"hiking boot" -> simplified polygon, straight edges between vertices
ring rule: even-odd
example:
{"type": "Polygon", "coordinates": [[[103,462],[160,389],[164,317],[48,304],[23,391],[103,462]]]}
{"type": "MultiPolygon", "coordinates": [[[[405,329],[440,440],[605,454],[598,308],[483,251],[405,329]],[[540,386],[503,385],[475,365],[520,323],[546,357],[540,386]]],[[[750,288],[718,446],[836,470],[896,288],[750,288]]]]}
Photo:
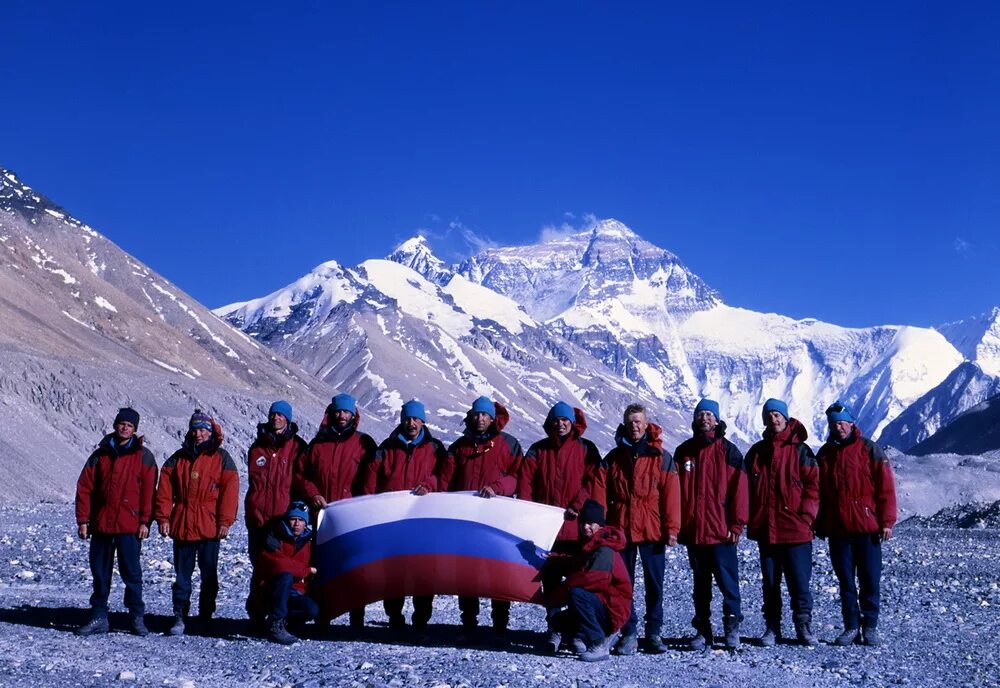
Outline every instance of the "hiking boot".
{"type": "Polygon", "coordinates": [[[764,632],[759,639],[759,643],[761,647],[774,647],[781,636],[780,627],[769,624],[766,627],[764,632]]]}
{"type": "Polygon", "coordinates": [[[609,636],[592,645],[588,645],[586,650],[578,656],[580,660],[586,662],[596,662],[610,659],[610,649],[613,636],[609,636]]]}
{"type": "Polygon", "coordinates": [[[856,642],[860,639],[860,633],[858,628],[850,628],[845,630],[832,641],[832,644],[836,646],[848,646],[856,642]]]}
{"type": "Polygon", "coordinates": [[[132,617],[130,627],[130,632],[134,635],[141,637],[146,637],[149,635],[149,631],[145,625],[143,616],[140,615],[132,617]]]}
{"type": "Polygon", "coordinates": [[[818,640],[814,634],[812,628],[811,621],[805,621],[796,623],[796,636],[798,641],[803,645],[810,647],[816,647],[818,644],[818,640]]]}
{"type": "Polygon", "coordinates": [[[174,617],[174,621],[168,632],[169,635],[174,636],[183,636],[185,633],[185,621],[184,616],[178,615],[174,617]]]}
{"type": "Polygon", "coordinates": [[[542,650],[549,654],[557,654],[562,644],[562,635],[557,631],[548,631],[542,644],[542,650]]]}
{"type": "Polygon", "coordinates": [[[739,649],[741,642],[739,631],[740,631],[741,619],[735,616],[726,616],[724,619],[725,647],[730,650],[734,650],[739,649]]]}
{"type": "Polygon", "coordinates": [[[88,623],[76,629],[75,634],[79,636],[88,636],[108,633],[110,629],[109,623],[107,617],[96,617],[91,619],[88,623]]]}
{"type": "Polygon", "coordinates": [[[286,624],[284,619],[274,619],[270,621],[268,631],[268,638],[276,643],[288,646],[297,643],[298,639],[287,630],[286,624]]]}
{"type": "Polygon", "coordinates": [[[614,655],[629,656],[636,654],[638,647],[638,640],[637,633],[623,633],[611,651],[614,655]]]}
{"type": "Polygon", "coordinates": [[[879,646],[880,642],[877,627],[867,627],[862,630],[862,644],[866,646],[873,647],[879,646]]]}
{"type": "Polygon", "coordinates": [[[657,655],[666,653],[669,650],[663,642],[658,632],[657,634],[648,635],[641,640],[639,646],[644,653],[657,655]]]}
{"type": "Polygon", "coordinates": [[[569,643],[569,648],[574,654],[579,655],[583,654],[587,649],[586,643],[581,636],[575,636],[569,643]]]}
{"type": "Polygon", "coordinates": [[[693,651],[703,651],[712,646],[714,639],[712,632],[708,627],[704,629],[696,629],[696,632],[694,636],[688,639],[689,648],[693,651]]]}

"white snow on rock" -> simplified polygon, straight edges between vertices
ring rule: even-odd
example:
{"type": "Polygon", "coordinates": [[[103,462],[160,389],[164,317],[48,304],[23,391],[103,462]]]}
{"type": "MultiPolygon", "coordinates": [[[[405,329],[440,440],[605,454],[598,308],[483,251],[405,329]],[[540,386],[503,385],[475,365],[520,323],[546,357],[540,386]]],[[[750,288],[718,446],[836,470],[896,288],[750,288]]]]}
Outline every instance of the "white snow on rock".
{"type": "Polygon", "coordinates": [[[117,313],[118,309],[102,296],[97,296],[94,300],[95,304],[104,309],[117,313]]]}

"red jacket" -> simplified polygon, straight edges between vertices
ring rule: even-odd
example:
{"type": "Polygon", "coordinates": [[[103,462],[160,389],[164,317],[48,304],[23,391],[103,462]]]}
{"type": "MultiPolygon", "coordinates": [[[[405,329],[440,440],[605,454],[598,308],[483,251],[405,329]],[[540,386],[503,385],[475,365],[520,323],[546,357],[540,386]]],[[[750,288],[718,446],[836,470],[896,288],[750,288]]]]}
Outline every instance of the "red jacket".
{"type": "Polygon", "coordinates": [[[661,427],[650,423],[643,439],[631,446],[624,437],[625,426],[619,426],[616,436],[617,446],[604,458],[607,469],[607,524],[623,529],[630,543],[652,542],[665,543],[670,536],[676,536],[680,529],[680,491],[677,471],[672,456],[662,448],[661,427]]]}
{"type": "Polygon", "coordinates": [[[514,437],[502,431],[510,417],[504,405],[494,402],[496,417],[482,437],[477,437],[470,425],[472,420],[467,417],[465,434],[448,448],[448,455],[441,467],[439,486],[441,491],[456,491],[479,490],[487,486],[492,488],[498,495],[510,497],[515,494],[523,456],[520,444],[514,437]]]}
{"type": "Polygon", "coordinates": [[[743,457],[736,446],[724,438],[726,424],[720,421],[714,433],[698,434],[680,445],[673,456],[678,472],[681,494],[681,527],[678,539],[684,545],[713,545],[725,542],[730,533],[740,535],[748,520],[748,483],[743,457]]]}
{"type": "Polygon", "coordinates": [[[283,435],[276,435],[271,432],[267,423],[257,425],[257,438],[249,450],[247,458],[249,486],[245,498],[245,520],[248,528],[262,528],[270,519],[284,514],[291,499],[293,469],[297,455],[305,448],[306,442],[297,434],[298,426],[291,422],[283,435]]]}
{"type": "Polygon", "coordinates": [[[189,431],[182,447],[165,461],[156,495],[155,519],[161,528],[169,523],[170,535],[174,540],[193,541],[218,538],[218,529],[223,526],[230,527],[236,520],[239,497],[239,478],[236,465],[226,450],[220,448],[223,438],[221,428],[213,422],[213,435],[204,448],[195,447],[193,433],[189,431]]]}
{"type": "MultiPolygon", "coordinates": [[[[554,432],[547,431],[548,437],[533,444],[525,455],[518,484],[518,498],[579,511],[587,499],[592,499],[606,507],[605,479],[606,475],[601,457],[595,445],[582,437],[587,427],[585,416],[581,409],[574,409],[575,422],[568,436],[561,438],[554,432]]],[[[578,523],[575,518],[567,517],[556,540],[579,541],[578,523]]]]}
{"type": "Polygon", "coordinates": [[[298,496],[308,502],[317,495],[322,495],[329,503],[363,494],[365,471],[376,453],[377,445],[369,435],[358,431],[361,416],[359,412],[354,415],[353,423],[341,433],[333,427],[331,420],[325,415],[318,432],[305,451],[300,454],[296,463],[293,489],[298,496]]]}
{"type": "Polygon", "coordinates": [[[778,434],[766,429],[762,440],[753,445],[745,458],[749,481],[749,511],[748,537],[766,544],[797,544],[811,541],[813,537],[812,527],[817,515],[819,504],[819,471],[813,452],[805,443],[809,433],[802,424],[792,417],[785,429],[778,434]]]}
{"type": "Polygon", "coordinates": [[[893,528],[897,519],[897,506],[893,472],[890,462],[881,448],[863,436],[856,427],[850,438],[839,444],[831,440],[824,444],[817,456],[819,467],[820,514],[817,520],[817,532],[825,536],[843,537],[851,535],[874,534],[885,528],[893,528]]]}
{"type": "Polygon", "coordinates": [[[293,588],[301,594],[307,593],[307,580],[311,575],[310,566],[313,531],[307,527],[303,534],[295,539],[285,521],[278,521],[266,537],[257,564],[254,568],[251,584],[251,593],[248,608],[264,614],[272,612],[268,586],[278,574],[289,573],[294,577],[293,588]]]}
{"type": "Polygon", "coordinates": [[[554,590],[545,592],[546,607],[561,607],[568,605],[570,589],[578,587],[594,593],[608,610],[613,633],[622,628],[630,617],[633,591],[631,580],[620,552],[624,549],[626,542],[624,533],[618,528],[607,526],[598,531],[592,538],[583,543],[580,553],[567,557],[549,555],[553,565],[567,568],[565,580],[554,590]]]}
{"type": "Polygon", "coordinates": [[[432,437],[428,428],[424,426],[416,444],[412,444],[401,439],[402,428],[398,427],[378,448],[365,473],[364,494],[376,494],[393,491],[408,490],[421,486],[430,491],[437,491],[439,468],[445,458],[447,452],[440,441],[432,437]]]}
{"type": "Polygon", "coordinates": [[[78,525],[88,523],[92,532],[103,534],[136,534],[141,525],[150,525],[153,517],[153,502],[157,478],[157,466],[151,452],[143,447],[143,438],[134,436],[126,449],[116,449],[113,433],[105,436],[88,459],[79,477],[76,492],[76,518],[78,525]]]}

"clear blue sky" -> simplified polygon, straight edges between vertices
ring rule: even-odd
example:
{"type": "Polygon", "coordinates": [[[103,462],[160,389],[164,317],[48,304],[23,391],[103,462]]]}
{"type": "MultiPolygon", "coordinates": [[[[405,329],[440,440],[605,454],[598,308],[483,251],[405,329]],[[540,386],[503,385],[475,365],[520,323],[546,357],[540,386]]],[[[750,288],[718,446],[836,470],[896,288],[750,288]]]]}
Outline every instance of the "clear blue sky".
{"type": "Polygon", "coordinates": [[[814,3],[491,3],[485,2],[89,3],[6,0],[0,21],[0,163],[208,305],[215,306],[268,293],[330,258],[349,265],[386,253],[418,229],[430,230],[440,252],[454,256],[472,251],[451,224],[501,244],[533,242],[545,226],[577,222],[586,214],[620,219],[651,241],[673,251],[734,305],[851,325],[894,323],[929,325],[980,313],[1000,302],[1000,5],[994,2],[814,3]]]}

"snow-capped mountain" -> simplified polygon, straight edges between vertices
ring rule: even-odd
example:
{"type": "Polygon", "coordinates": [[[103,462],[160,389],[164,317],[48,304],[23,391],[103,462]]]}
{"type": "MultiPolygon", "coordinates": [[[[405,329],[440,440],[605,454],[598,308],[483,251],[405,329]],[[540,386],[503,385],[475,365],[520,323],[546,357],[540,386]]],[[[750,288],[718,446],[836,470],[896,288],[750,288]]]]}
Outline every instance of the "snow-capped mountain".
{"type": "MultiPolygon", "coordinates": [[[[919,456],[942,453],[969,455],[977,455],[993,451],[1000,447],[1000,395],[994,395],[966,411],[943,428],[915,446],[911,448],[910,453],[919,456]]],[[[981,466],[985,470],[995,472],[999,469],[995,462],[981,466]]]]}

